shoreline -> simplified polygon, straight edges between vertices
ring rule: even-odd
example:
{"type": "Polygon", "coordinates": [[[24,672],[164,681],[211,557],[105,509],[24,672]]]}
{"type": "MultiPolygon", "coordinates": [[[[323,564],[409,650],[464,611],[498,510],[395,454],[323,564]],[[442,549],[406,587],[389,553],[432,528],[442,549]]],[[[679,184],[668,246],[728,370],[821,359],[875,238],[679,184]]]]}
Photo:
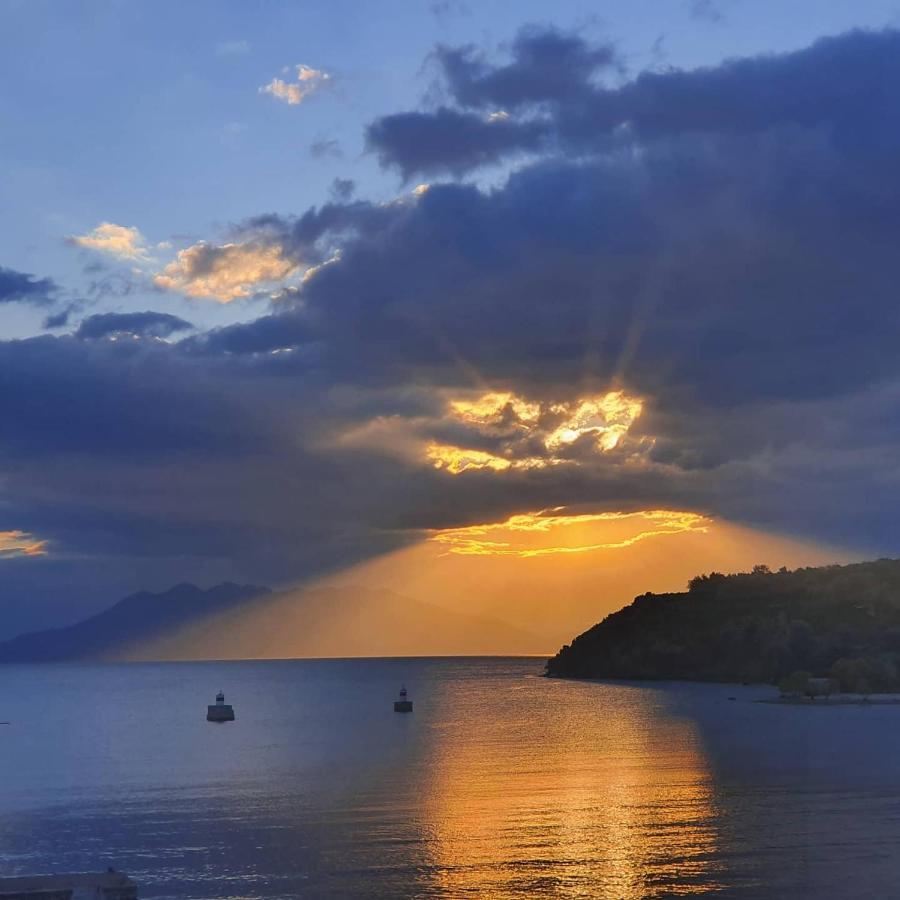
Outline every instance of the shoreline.
{"type": "MultiPolygon", "coordinates": [[[[866,694],[839,693],[811,698],[804,696],[775,696],[758,698],[750,701],[756,703],[795,706],[879,706],[900,705],[900,693],[893,692],[866,694]]],[[[764,682],[736,682],[695,679],[591,677],[545,673],[541,677],[592,683],[625,684],[631,686],[677,684],[730,687],[742,690],[753,689],[764,689],[778,691],[777,685],[764,682]]]]}
{"type": "Polygon", "coordinates": [[[805,706],[849,706],[900,705],[900,694],[894,693],[864,695],[856,694],[835,694],[829,697],[810,698],[806,697],[780,697],[761,699],[755,702],[784,705],[805,706]]]}

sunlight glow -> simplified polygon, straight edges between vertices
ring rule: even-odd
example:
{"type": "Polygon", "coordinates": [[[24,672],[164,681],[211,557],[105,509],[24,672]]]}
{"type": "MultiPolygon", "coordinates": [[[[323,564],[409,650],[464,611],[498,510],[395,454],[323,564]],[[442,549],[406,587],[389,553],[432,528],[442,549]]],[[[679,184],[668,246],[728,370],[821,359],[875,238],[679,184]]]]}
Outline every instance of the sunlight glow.
{"type": "Polygon", "coordinates": [[[643,405],[641,400],[628,396],[622,391],[612,391],[600,397],[581,399],[573,410],[571,405],[554,405],[550,410],[566,415],[566,419],[545,439],[545,446],[551,451],[559,449],[563,445],[572,443],[583,435],[590,434],[595,435],[599,448],[603,451],[613,450],[642,411],[643,405]]]}
{"type": "Polygon", "coordinates": [[[509,392],[489,392],[473,400],[450,400],[451,414],[464,422],[483,427],[497,424],[503,420],[504,412],[508,409],[520,423],[537,423],[542,408],[539,403],[528,401],[509,392]]]}
{"type": "Polygon", "coordinates": [[[711,522],[707,517],[691,512],[664,510],[629,512],[608,512],[588,514],[565,514],[562,507],[515,515],[502,522],[432,531],[430,540],[448,545],[450,553],[464,555],[534,557],[560,553],[579,553],[628,547],[648,538],[690,532],[706,532],[711,522]],[[627,524],[630,528],[623,533],[611,533],[608,540],[597,542],[595,532],[593,541],[585,541],[584,526],[598,523],[627,524]],[[523,535],[527,538],[537,536],[541,539],[538,543],[523,541],[523,535]]]}
{"type": "Polygon", "coordinates": [[[470,428],[480,436],[500,440],[499,453],[433,442],[426,447],[426,455],[435,467],[453,475],[481,469],[497,472],[526,469],[539,469],[561,464],[577,465],[579,461],[566,453],[567,448],[585,436],[591,437],[594,451],[602,454],[617,448],[643,409],[643,400],[617,389],[598,396],[582,397],[572,401],[552,404],[528,399],[510,392],[488,392],[472,398],[449,400],[447,409],[450,418],[470,428]],[[542,455],[535,455],[535,448],[544,448],[542,455]]]}
{"type": "Polygon", "coordinates": [[[454,475],[470,470],[487,470],[499,472],[511,469],[522,470],[537,469],[556,464],[560,461],[534,457],[528,457],[517,459],[509,459],[497,456],[484,451],[463,448],[451,445],[433,443],[428,445],[427,454],[436,469],[442,469],[454,475]]]}

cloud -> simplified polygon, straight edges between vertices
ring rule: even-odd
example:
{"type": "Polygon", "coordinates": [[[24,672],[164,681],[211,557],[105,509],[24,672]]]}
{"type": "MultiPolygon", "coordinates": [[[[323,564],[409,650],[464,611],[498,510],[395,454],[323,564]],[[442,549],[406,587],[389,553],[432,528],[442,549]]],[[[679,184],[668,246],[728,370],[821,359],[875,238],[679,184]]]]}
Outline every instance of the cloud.
{"type": "Polygon", "coordinates": [[[453,97],[462,107],[513,109],[546,102],[571,102],[590,93],[593,80],[600,72],[620,69],[622,65],[613,43],[591,45],[579,35],[557,29],[530,26],[520,30],[512,45],[512,61],[503,65],[492,65],[471,46],[456,48],[441,46],[436,50],[435,55],[453,97]]]}
{"type": "MultiPolygon", "coordinates": [[[[729,60],[714,68],[645,72],[614,88],[597,82],[597,73],[618,65],[614,51],[608,44],[592,49],[576,36],[528,29],[513,44],[513,62],[494,66],[470,48],[440,48],[436,54],[447,88],[458,108],[394,114],[379,118],[368,127],[368,143],[384,165],[397,167],[405,176],[438,171],[461,172],[516,154],[561,148],[570,153],[605,152],[640,141],[696,134],[736,136],[789,127],[829,129],[849,150],[859,139],[858,128],[865,122],[893,146],[898,134],[882,85],[900,70],[900,35],[896,31],[856,32],[820,40],[810,47],[782,55],[729,60]],[[471,111],[498,107],[521,110],[528,115],[505,133],[502,143],[471,111]],[[454,129],[465,128],[465,141],[455,140],[454,129]],[[881,120],[869,116],[881,104],[881,120]]],[[[860,146],[876,136],[873,130],[860,146]]]]}
{"type": "Polygon", "coordinates": [[[650,510],[634,512],[570,513],[562,507],[514,515],[501,522],[470,525],[466,527],[434,530],[430,539],[448,547],[450,553],[467,556],[509,556],[529,558],[559,554],[590,553],[600,550],[620,550],[648,539],[691,532],[705,533],[711,524],[710,520],[696,513],[667,510],[650,510]],[[606,525],[609,531],[602,542],[596,542],[596,529],[590,528],[599,524],[606,525]],[[618,532],[610,526],[623,526],[618,532]]]}
{"type": "Polygon", "coordinates": [[[726,18],[719,1],[717,0],[689,0],[688,6],[691,17],[696,20],[717,24],[721,23],[726,18]]]}
{"type": "Polygon", "coordinates": [[[224,303],[250,296],[268,285],[280,282],[298,270],[299,263],[285,256],[280,245],[256,242],[228,243],[222,245],[200,242],[178,252],[176,259],[154,277],[154,283],[161,288],[182,293],[192,297],[205,297],[224,303]]]}
{"type": "Polygon", "coordinates": [[[66,240],[72,245],[110,254],[122,260],[145,261],[148,257],[148,249],[144,237],[136,227],[125,226],[104,222],[86,235],[78,236],[71,236],[66,240]]]}
{"type": "Polygon", "coordinates": [[[335,201],[341,202],[349,200],[355,192],[356,188],[355,180],[336,177],[332,182],[329,191],[330,197],[335,201]]]}
{"type": "MultiPolygon", "coordinates": [[[[0,583],[0,595],[57,597],[60,585],[89,584],[93,592],[191,578],[279,583],[452,529],[505,524],[513,517],[566,506],[565,516],[677,511],[889,553],[900,518],[891,499],[900,475],[900,357],[896,352],[900,197],[897,33],[848,33],[789,55],[746,58],[703,69],[645,74],[611,85],[615,62],[590,68],[591,51],[562,45],[571,66],[539,68],[523,50],[496,64],[467,51],[456,97],[437,110],[416,112],[416,128],[471,122],[442,148],[438,129],[418,147],[416,133],[374,148],[406,173],[427,165],[458,172],[472,160],[517,161],[516,167],[484,189],[442,175],[418,196],[405,191],[388,203],[343,197],[292,215],[260,214],[234,226],[227,244],[194,243],[158,275],[165,287],[227,300],[270,289],[274,302],[260,318],[171,340],[82,340],[70,335],[0,343],[0,409],[1,501],[18,528],[50,541],[54,553],[27,562],[31,580],[0,583]],[[549,85],[578,75],[577,104],[555,97],[549,85]],[[509,119],[488,123],[502,89],[509,119]],[[485,129],[503,138],[485,151],[485,129]]],[[[548,533],[546,546],[569,546],[548,533]]]]}
{"type": "Polygon", "coordinates": [[[309,151],[311,156],[317,159],[339,159],[343,157],[343,152],[341,149],[339,141],[335,139],[319,139],[310,144],[309,151]]]}
{"type": "Polygon", "coordinates": [[[259,88],[260,93],[266,93],[291,105],[298,105],[329,82],[332,76],[325,71],[312,68],[304,64],[296,65],[296,80],[290,82],[276,77],[270,82],[264,86],[259,88]]]}
{"type": "Polygon", "coordinates": [[[70,316],[72,313],[72,308],[66,308],[54,314],[49,315],[45,317],[42,324],[44,329],[56,329],[64,327],[68,324],[70,316]]]}
{"type": "Polygon", "coordinates": [[[0,266],[0,304],[14,302],[20,302],[38,305],[46,305],[55,302],[59,288],[51,278],[38,278],[33,275],[0,266]]]}
{"type": "Polygon", "coordinates": [[[461,0],[432,0],[429,6],[430,11],[436,18],[441,19],[449,18],[455,16],[467,16],[471,15],[471,10],[467,4],[461,0]]]}
{"type": "MultiPolygon", "coordinates": [[[[549,466],[578,465],[581,460],[618,449],[642,410],[642,401],[619,391],[611,391],[595,397],[580,397],[559,402],[530,400],[507,391],[450,399],[440,416],[406,419],[402,416],[380,417],[337,438],[339,442],[367,446],[374,452],[397,453],[429,463],[435,468],[452,475],[481,470],[496,472],[543,469],[549,466]]],[[[627,453],[648,452],[653,446],[652,440],[643,439],[627,448],[627,453]]]]}
{"type": "Polygon", "coordinates": [[[74,335],[83,339],[94,339],[119,336],[166,338],[177,332],[192,329],[193,325],[185,320],[170,314],[150,311],[130,313],[112,313],[96,314],[83,319],[74,335]]]}
{"type": "Polygon", "coordinates": [[[376,153],[384,166],[396,166],[407,179],[418,173],[441,171],[458,173],[497,162],[510,155],[536,151],[542,147],[548,131],[540,122],[518,122],[507,120],[488,121],[479,115],[443,107],[431,113],[401,113],[383,117],[370,124],[366,131],[367,147],[376,153]]]}
{"type": "Polygon", "coordinates": [[[0,531],[0,561],[21,556],[28,557],[44,556],[47,552],[47,542],[36,538],[34,535],[20,530],[11,530],[9,531],[0,531]]]}

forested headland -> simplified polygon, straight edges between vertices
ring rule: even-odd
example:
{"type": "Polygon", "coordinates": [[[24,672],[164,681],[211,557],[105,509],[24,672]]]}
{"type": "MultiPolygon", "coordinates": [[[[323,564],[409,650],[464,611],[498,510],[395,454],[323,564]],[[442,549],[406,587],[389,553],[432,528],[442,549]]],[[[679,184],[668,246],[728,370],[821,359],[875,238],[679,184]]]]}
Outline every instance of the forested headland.
{"type": "Polygon", "coordinates": [[[625,608],[610,615],[563,647],[547,664],[547,675],[589,678],[658,679],[780,683],[788,688],[802,684],[805,677],[833,678],[840,691],[862,693],[900,691],[900,560],[883,559],[859,564],[773,571],[758,565],[752,572],[727,575],[714,572],[691,579],[686,592],[641,595],[625,608]]]}

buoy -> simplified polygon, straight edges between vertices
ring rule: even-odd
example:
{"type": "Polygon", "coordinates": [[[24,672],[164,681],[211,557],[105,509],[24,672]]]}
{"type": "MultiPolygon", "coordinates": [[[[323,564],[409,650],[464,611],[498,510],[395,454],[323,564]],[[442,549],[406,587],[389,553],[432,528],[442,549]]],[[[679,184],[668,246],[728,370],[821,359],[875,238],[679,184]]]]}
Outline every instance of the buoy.
{"type": "Polygon", "coordinates": [[[233,708],[230,704],[226,704],[223,691],[219,691],[216,696],[216,703],[208,706],[207,720],[214,722],[222,722],[233,721],[235,718],[233,708]]]}
{"type": "Polygon", "coordinates": [[[399,699],[394,702],[393,707],[395,712],[413,712],[413,705],[412,701],[408,699],[406,687],[402,686],[399,693],[399,699]]]}

